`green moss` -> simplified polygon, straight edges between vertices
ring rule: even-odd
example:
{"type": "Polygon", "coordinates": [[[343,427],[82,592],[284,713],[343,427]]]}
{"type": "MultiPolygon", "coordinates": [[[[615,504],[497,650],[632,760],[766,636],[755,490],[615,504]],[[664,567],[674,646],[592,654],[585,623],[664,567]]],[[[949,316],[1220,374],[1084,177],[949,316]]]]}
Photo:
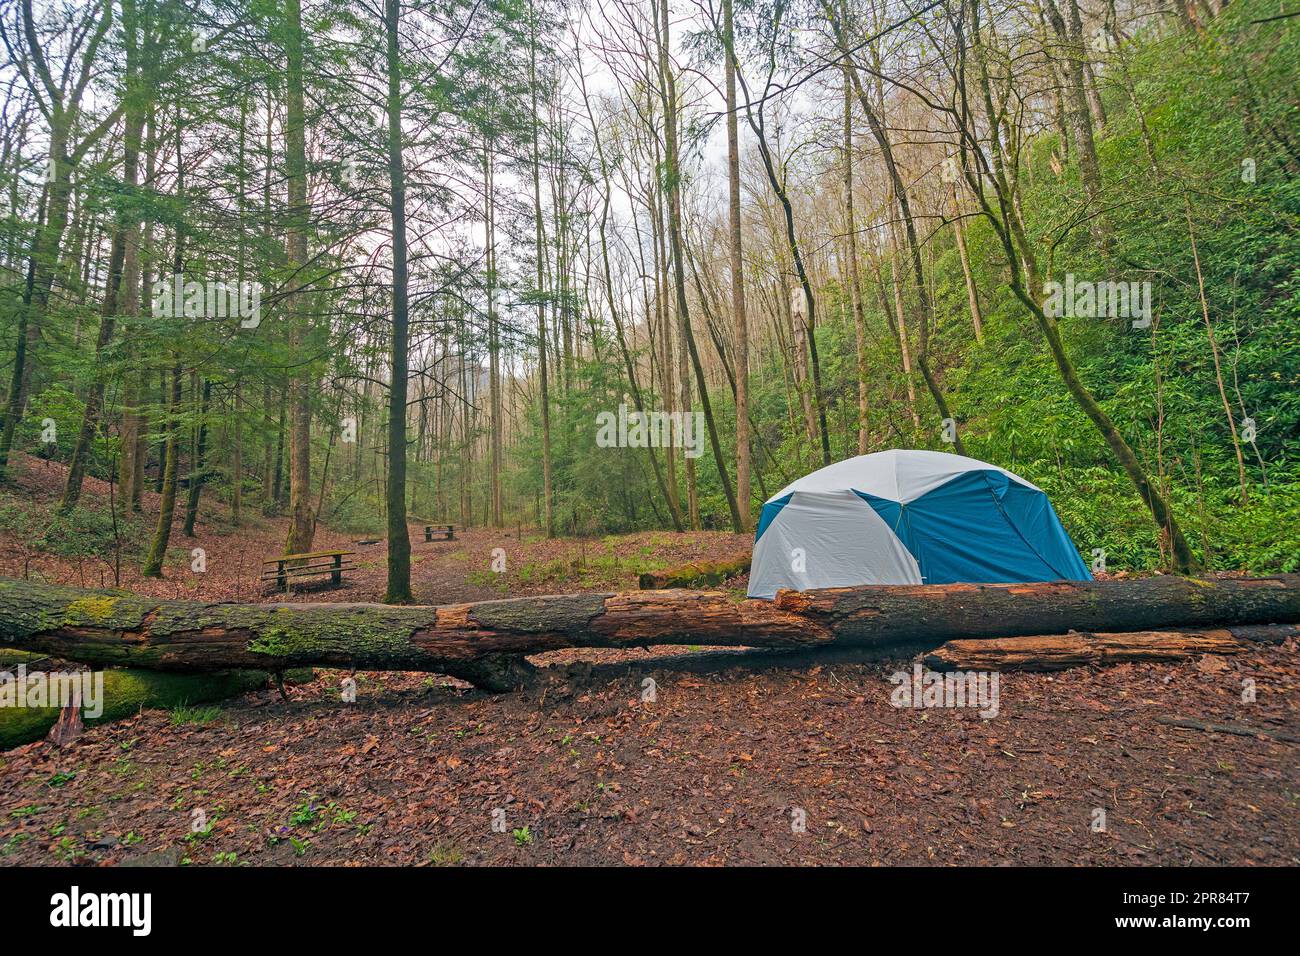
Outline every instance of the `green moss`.
{"type": "MultiPolygon", "coordinates": [[[[422,653],[409,642],[414,630],[428,626],[432,618],[429,609],[386,608],[378,612],[372,605],[353,608],[326,606],[312,608],[286,607],[276,609],[269,623],[264,617],[249,628],[257,634],[245,646],[249,652],[277,659],[285,664],[300,663],[318,663],[322,658],[337,659],[380,657],[391,659],[416,659],[422,653]]],[[[229,626],[238,626],[237,621],[227,616],[229,626]]]]}
{"type": "Polygon", "coordinates": [[[290,651],[288,644],[284,641],[285,633],[278,628],[269,628],[247,644],[247,650],[251,652],[276,657],[286,657],[290,651]]]}
{"type": "Polygon", "coordinates": [[[93,595],[70,602],[66,610],[68,624],[87,623],[102,624],[109,620],[117,606],[119,600],[114,597],[98,595],[93,595]]]}

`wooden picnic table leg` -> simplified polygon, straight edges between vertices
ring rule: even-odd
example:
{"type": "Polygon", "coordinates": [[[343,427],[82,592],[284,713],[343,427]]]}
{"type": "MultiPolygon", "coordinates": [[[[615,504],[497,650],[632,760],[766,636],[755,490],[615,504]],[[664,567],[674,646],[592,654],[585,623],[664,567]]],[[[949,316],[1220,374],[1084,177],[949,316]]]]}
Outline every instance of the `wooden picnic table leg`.
{"type": "Polygon", "coordinates": [[[432,535],[432,526],[426,526],[424,530],[425,538],[425,542],[430,542],[433,540],[432,535]]]}
{"type": "Polygon", "coordinates": [[[331,573],[332,583],[337,586],[341,585],[342,580],[341,569],[343,556],[340,554],[335,554],[333,561],[334,570],[331,573]]]}
{"type": "Polygon", "coordinates": [[[287,577],[285,573],[285,568],[286,562],[282,560],[277,562],[277,587],[283,589],[287,589],[287,577]]]}
{"type": "Polygon", "coordinates": [[[448,525],[446,528],[447,536],[447,540],[454,540],[454,530],[452,525],[448,525]]]}

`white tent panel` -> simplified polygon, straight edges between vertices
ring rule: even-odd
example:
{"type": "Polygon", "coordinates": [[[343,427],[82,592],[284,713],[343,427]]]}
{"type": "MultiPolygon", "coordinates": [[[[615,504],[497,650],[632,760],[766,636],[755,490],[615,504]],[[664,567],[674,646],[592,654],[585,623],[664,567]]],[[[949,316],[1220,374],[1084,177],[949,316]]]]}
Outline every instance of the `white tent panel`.
{"type": "Polygon", "coordinates": [[[852,458],[823,468],[796,480],[771,497],[770,501],[783,497],[790,492],[827,492],[853,489],[887,500],[907,503],[915,500],[961,474],[975,470],[996,470],[1022,485],[1039,490],[1033,485],[1011,472],[972,458],[948,453],[916,450],[891,450],[852,458]]]}
{"type": "Polygon", "coordinates": [[[748,594],[752,597],[772,598],[780,588],[802,590],[870,584],[923,583],[917,562],[883,520],[865,501],[841,485],[839,490],[820,492],[795,489],[795,493],[759,538],[754,549],[748,594]]]}

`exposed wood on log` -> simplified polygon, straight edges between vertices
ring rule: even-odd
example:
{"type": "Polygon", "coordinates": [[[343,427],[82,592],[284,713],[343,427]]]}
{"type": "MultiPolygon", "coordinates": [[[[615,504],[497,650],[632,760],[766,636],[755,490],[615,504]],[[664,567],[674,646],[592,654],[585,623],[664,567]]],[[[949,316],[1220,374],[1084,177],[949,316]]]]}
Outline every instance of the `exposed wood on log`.
{"type": "Polygon", "coordinates": [[[751,555],[724,561],[705,561],[693,562],[660,572],[644,572],[639,577],[639,588],[644,589],[697,588],[718,585],[731,578],[749,571],[751,564],[751,555]]]}
{"type": "Polygon", "coordinates": [[[1065,633],[1074,628],[1102,631],[1165,629],[1182,626],[1300,622],[1300,574],[1266,578],[1207,580],[1161,577],[1137,580],[999,585],[882,586],[807,592],[781,592],[773,602],[735,599],[721,592],[675,590],[521,598],[437,607],[410,607],[369,604],[228,604],[164,600],[117,592],[91,591],[0,578],[0,642],[88,664],[182,671],[252,668],[279,672],[289,667],[320,665],[376,670],[424,670],[451,674],[491,690],[509,689],[529,680],[532,671],[522,655],[570,647],[628,647],[675,644],[792,648],[887,646],[944,639],[1065,633]]]}
{"type": "Polygon", "coordinates": [[[1165,717],[1156,717],[1157,722],[1166,725],[1186,729],[1248,737],[1263,737],[1291,743],[1300,743],[1300,737],[1280,731],[1267,728],[1259,728],[1236,724],[1209,723],[1187,718],[1165,717]]]}
{"type": "Polygon", "coordinates": [[[47,736],[47,740],[53,745],[61,748],[68,746],[79,738],[85,729],[81,714],[81,702],[79,689],[74,694],[73,700],[59,711],[59,716],[47,736]]]}

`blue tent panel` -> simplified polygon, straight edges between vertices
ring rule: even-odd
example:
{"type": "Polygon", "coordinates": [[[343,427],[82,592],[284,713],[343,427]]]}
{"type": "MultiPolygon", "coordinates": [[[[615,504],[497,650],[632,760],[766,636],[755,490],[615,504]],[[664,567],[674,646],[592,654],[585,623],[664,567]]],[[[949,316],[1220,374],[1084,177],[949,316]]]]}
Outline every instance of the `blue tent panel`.
{"type": "Polygon", "coordinates": [[[763,505],[756,531],[755,540],[756,544],[767,528],[780,512],[792,499],[794,491],[780,498],[770,501],[763,505]]]}
{"type": "Polygon", "coordinates": [[[1092,579],[1044,493],[1010,480],[999,470],[978,470],[964,473],[906,505],[856,491],[895,532],[917,562],[926,584],[965,582],[996,583],[1063,579],[1086,580],[1092,579]]]}

